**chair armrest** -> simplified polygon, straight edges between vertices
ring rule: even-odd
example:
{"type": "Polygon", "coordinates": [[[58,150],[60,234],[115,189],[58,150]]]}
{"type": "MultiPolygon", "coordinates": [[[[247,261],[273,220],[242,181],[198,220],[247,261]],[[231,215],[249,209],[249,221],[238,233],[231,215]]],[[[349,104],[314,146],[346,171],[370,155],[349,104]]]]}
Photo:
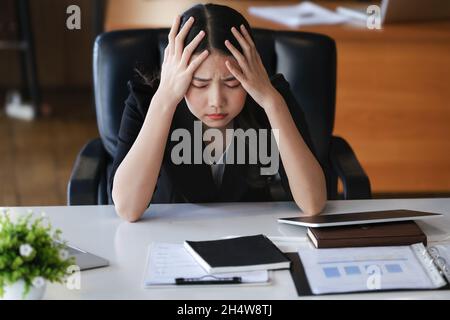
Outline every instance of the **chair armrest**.
{"type": "Polygon", "coordinates": [[[370,182],[368,177],[357,159],[355,154],[350,146],[343,138],[334,136],[332,138],[330,152],[330,159],[333,169],[341,180],[343,184],[344,192],[344,199],[371,199],[371,191],[370,182]]]}
{"type": "Polygon", "coordinates": [[[100,138],[96,138],[84,145],[77,157],[69,180],[67,192],[67,205],[98,205],[98,189],[102,172],[105,172],[105,164],[106,152],[100,138]]]}

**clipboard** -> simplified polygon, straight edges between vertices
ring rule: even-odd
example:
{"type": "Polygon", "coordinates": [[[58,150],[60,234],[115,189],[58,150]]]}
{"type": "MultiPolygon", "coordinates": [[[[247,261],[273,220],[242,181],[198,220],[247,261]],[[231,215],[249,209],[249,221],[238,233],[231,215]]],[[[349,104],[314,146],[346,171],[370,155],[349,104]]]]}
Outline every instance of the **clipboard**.
{"type": "MultiPolygon", "coordinates": [[[[334,295],[362,293],[396,292],[409,291],[417,291],[440,290],[450,290],[450,283],[446,275],[443,277],[446,282],[445,286],[438,288],[434,288],[426,289],[422,288],[400,289],[392,289],[362,290],[347,292],[337,292],[318,294],[314,294],[309,283],[305,269],[303,264],[298,253],[296,252],[287,252],[285,254],[291,262],[290,273],[292,279],[296,288],[298,296],[309,296],[334,295]]],[[[442,271],[439,272],[443,275],[442,271]]]]}
{"type": "Polygon", "coordinates": [[[252,272],[247,272],[228,274],[217,274],[211,275],[206,272],[202,268],[190,255],[184,248],[182,243],[172,243],[154,242],[149,246],[147,254],[147,259],[142,281],[143,287],[147,289],[158,288],[187,288],[198,287],[217,288],[231,286],[262,286],[271,284],[271,271],[261,270],[256,273],[266,272],[267,277],[262,281],[258,275],[251,275],[252,272]],[[155,268],[155,262],[152,258],[152,251],[158,251],[159,254],[166,254],[164,261],[158,261],[162,263],[159,267],[157,274],[163,273],[169,270],[169,275],[165,277],[158,283],[148,281],[152,278],[151,270],[155,268]],[[228,277],[241,277],[240,281],[227,281],[228,277]],[[177,283],[177,279],[183,278],[183,283],[177,283]],[[223,277],[226,281],[220,281],[223,277]],[[187,267],[191,272],[187,271],[187,267]],[[192,273],[193,269],[196,272],[192,273]],[[172,272],[176,270],[175,274],[172,272]],[[178,265],[180,263],[183,265],[178,265]]]}

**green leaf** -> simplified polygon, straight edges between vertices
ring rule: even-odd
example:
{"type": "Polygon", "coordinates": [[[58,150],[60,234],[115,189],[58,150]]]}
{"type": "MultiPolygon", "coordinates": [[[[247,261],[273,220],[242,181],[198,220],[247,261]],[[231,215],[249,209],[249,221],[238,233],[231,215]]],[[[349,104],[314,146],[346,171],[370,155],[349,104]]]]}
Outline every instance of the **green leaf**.
{"type": "Polygon", "coordinates": [[[15,270],[19,268],[23,263],[23,261],[21,257],[16,257],[13,262],[12,266],[10,267],[15,270]]]}
{"type": "Polygon", "coordinates": [[[4,216],[0,216],[0,298],[4,293],[4,285],[13,283],[20,279],[24,280],[29,290],[34,278],[40,276],[50,281],[58,282],[62,282],[66,276],[67,268],[76,262],[74,258],[63,260],[60,258],[59,253],[63,246],[54,242],[54,239],[60,239],[61,233],[59,229],[53,231],[48,219],[38,218],[34,219],[32,214],[21,216],[16,223],[12,223],[8,213],[4,216]],[[29,257],[22,257],[20,254],[20,246],[24,244],[28,244],[34,249],[29,257]]]}

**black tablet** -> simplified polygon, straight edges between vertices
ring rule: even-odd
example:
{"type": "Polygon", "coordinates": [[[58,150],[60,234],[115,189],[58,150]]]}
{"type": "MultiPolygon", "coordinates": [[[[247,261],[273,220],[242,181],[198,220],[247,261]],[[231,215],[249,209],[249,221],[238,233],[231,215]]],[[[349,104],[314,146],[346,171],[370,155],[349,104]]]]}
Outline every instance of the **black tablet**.
{"type": "Polygon", "coordinates": [[[296,225],[307,227],[325,227],[349,225],[378,223],[411,220],[419,220],[442,216],[442,214],[410,210],[386,210],[384,211],[379,211],[361,212],[337,214],[327,214],[314,216],[300,217],[295,217],[279,218],[277,222],[296,225]]]}

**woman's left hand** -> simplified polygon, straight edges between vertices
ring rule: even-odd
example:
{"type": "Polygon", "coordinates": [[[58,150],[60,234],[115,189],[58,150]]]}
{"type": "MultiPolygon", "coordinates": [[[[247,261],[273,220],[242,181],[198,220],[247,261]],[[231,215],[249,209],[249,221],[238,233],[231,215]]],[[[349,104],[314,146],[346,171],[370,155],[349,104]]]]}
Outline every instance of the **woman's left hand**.
{"type": "Polygon", "coordinates": [[[224,41],[226,46],[234,56],[239,65],[240,69],[235,65],[234,61],[228,60],[225,63],[231,74],[240,82],[243,87],[260,106],[265,109],[280,97],[279,92],[272,86],[271,82],[254,43],[244,25],[240,25],[241,31],[240,33],[234,26],[231,30],[244,52],[244,56],[229,40],[224,41]]]}

